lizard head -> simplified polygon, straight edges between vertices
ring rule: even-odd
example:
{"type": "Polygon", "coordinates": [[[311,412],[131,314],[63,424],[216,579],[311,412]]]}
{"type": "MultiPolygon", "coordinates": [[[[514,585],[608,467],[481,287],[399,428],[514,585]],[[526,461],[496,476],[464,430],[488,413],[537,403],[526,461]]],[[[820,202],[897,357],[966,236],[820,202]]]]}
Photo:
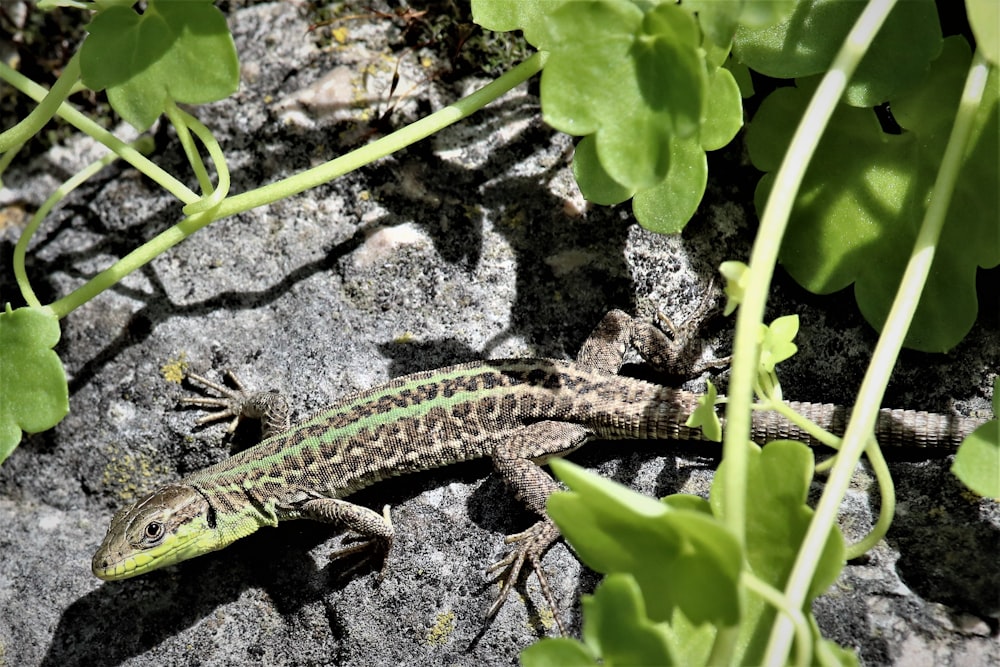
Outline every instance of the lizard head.
{"type": "Polygon", "coordinates": [[[179,562],[225,546],[216,527],[214,513],[205,497],[193,487],[182,485],[168,485],[141,499],[133,505],[118,512],[111,521],[107,534],[92,560],[92,571],[101,580],[116,580],[128,578],[179,562]]]}

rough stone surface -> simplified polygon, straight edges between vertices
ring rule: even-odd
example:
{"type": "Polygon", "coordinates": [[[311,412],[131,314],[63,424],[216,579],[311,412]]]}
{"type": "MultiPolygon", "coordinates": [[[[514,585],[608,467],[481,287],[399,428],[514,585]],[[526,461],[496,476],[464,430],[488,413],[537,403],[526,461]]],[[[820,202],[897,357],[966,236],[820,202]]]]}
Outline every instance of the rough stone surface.
{"type": "MultiPolygon", "coordinates": [[[[337,396],[403,373],[481,357],[531,354],[569,358],[606,309],[658,306],[679,320],[694,309],[721,260],[746,258],[754,224],[750,201],[755,175],[738,151],[714,157],[708,198],[682,238],[656,237],[633,224],[627,208],[586,207],[569,173],[572,142],[542,125],[534,86],[525,86],[424,143],[304,194],[211,225],[65,318],[59,352],[70,378],[72,412],[55,430],[27,437],[0,472],[0,665],[275,664],[515,664],[519,651],[550,631],[536,580],[531,576],[488,628],[481,621],[497,590],[482,570],[503,552],[503,536],[527,526],[531,518],[481,461],[383,483],[355,497],[368,506],[392,505],[398,534],[388,575],[378,587],[371,572],[343,580],[327,557],[338,546],[332,528],[301,521],[265,530],[225,550],[132,580],[103,584],[90,574],[90,559],[114,511],[137,495],[222,458],[254,435],[240,430],[231,441],[221,427],[193,429],[194,412],[176,409],[184,389],[167,381],[163,367],[184,358],[197,373],[232,368],[251,386],[282,388],[301,417],[337,396]]],[[[320,163],[367,141],[370,120],[384,110],[393,69],[400,62],[400,101],[389,121],[397,127],[472,91],[487,80],[433,78],[432,55],[398,50],[400,22],[377,17],[348,23],[345,44],[320,49],[300,3],[273,3],[231,10],[230,19],[242,60],[242,85],[235,97],[194,111],[219,137],[233,173],[233,192],[245,191],[320,163]]],[[[814,609],[827,636],[857,650],[864,664],[988,665],[1000,663],[996,618],[1000,608],[1000,523],[996,503],[969,496],[948,472],[948,458],[894,461],[900,508],[890,536],[861,562],[853,563],[814,609]]],[[[181,219],[179,204],[126,166],[114,165],[82,188],[46,220],[29,253],[28,271],[43,302],[66,294],[110,262],[181,219]]],[[[770,314],[800,313],[799,354],[781,368],[785,395],[803,400],[849,401],[861,377],[875,338],[846,294],[820,298],[805,294],[778,273],[770,314]]],[[[904,353],[886,402],[898,407],[985,413],[1000,354],[997,313],[988,308],[968,339],[948,357],[904,353]]],[[[572,458],[643,493],[706,492],[716,452],[651,443],[594,443],[572,458]]],[[[54,186],[96,155],[91,141],[77,137],[44,154],[22,159],[5,177],[0,249],[2,300],[20,303],[9,260],[23,221],[17,211],[34,212],[54,186]]],[[[544,559],[562,618],[579,634],[579,594],[592,591],[598,579],[560,543],[544,559]]],[[[869,473],[860,469],[842,521],[850,538],[862,535],[877,512],[869,473]]],[[[168,136],[152,158],[173,173],[188,174],[179,147],[168,136]]],[[[726,355],[732,323],[720,320],[707,332],[705,355],[726,355]]]]}

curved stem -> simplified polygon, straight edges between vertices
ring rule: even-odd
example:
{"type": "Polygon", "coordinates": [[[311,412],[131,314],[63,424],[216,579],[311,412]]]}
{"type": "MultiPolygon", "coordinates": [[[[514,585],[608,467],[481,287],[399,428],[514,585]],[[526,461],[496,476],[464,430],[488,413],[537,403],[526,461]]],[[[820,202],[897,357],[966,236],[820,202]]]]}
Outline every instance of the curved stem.
{"type": "Polygon", "coordinates": [[[213,186],[207,170],[193,139],[189,128],[181,111],[171,100],[164,108],[164,112],[174,128],[178,139],[198,182],[204,196],[213,191],[213,186]]]}
{"type": "MultiPolygon", "coordinates": [[[[227,161],[218,141],[208,128],[192,115],[180,109],[177,109],[178,115],[185,127],[191,129],[208,151],[216,170],[218,182],[213,191],[210,182],[205,192],[211,192],[210,195],[198,201],[186,205],[183,210],[186,215],[190,215],[204,211],[212,210],[220,204],[230,192],[231,179],[227,161]]],[[[195,163],[201,165],[200,155],[195,163]]],[[[207,173],[205,177],[207,181],[207,173]]]]}
{"type": "Polygon", "coordinates": [[[98,294],[214,220],[269,203],[323,183],[416,142],[471,114],[538,72],[544,64],[545,53],[538,53],[475,93],[425,118],[337,159],[283,180],[225,200],[216,208],[191,215],[133,251],[70,294],[53,303],[52,307],[63,315],[98,294]]]}
{"type": "MultiPolygon", "coordinates": [[[[56,115],[104,145],[183,202],[188,203],[199,200],[199,196],[178,180],[126,143],[113,135],[66,102],[62,102],[58,108],[56,115]]],[[[0,78],[9,82],[16,88],[33,99],[40,101],[50,92],[0,61],[0,78]]]]}
{"type": "MultiPolygon", "coordinates": [[[[15,246],[13,256],[13,266],[14,274],[22,295],[28,306],[38,308],[42,306],[31,287],[27,275],[24,262],[26,251],[32,237],[40,225],[42,221],[55,205],[83,183],[117,158],[115,154],[111,153],[92,163],[79,171],[57,188],[38,209],[20,236],[15,246]]],[[[60,318],[64,314],[53,308],[56,315],[60,318]]]]}
{"type": "Polygon", "coordinates": [[[808,665],[812,658],[813,639],[810,630],[809,624],[801,610],[790,605],[781,591],[776,589],[765,581],[757,577],[748,571],[744,571],[741,576],[741,582],[744,587],[761,597],[764,601],[776,609],[780,617],[788,619],[792,627],[797,641],[796,646],[797,651],[794,665],[803,666],[808,665]]]}
{"type": "MultiPolygon", "coordinates": [[[[42,129],[47,122],[57,113],[61,105],[73,91],[74,85],[80,80],[80,58],[78,50],[66,64],[62,73],[50,90],[46,91],[42,97],[35,99],[40,103],[27,116],[15,125],[0,134],[0,153],[4,153],[23,144],[42,129]]],[[[27,81],[28,79],[5,65],[0,70],[0,77],[16,85],[7,75],[10,71],[27,81]]]]}
{"type": "Polygon", "coordinates": [[[867,535],[856,543],[846,546],[845,557],[849,560],[859,557],[874,547],[876,543],[886,535],[893,519],[896,503],[894,483],[881,449],[873,438],[865,451],[875,475],[880,494],[880,506],[879,515],[875,525],[867,535]]]}
{"type": "Polygon", "coordinates": [[[217,210],[218,217],[228,216],[293,195],[325,183],[335,178],[402,149],[435,133],[475,112],[540,71],[547,57],[546,52],[537,52],[533,56],[478,91],[435,113],[345,155],[285,179],[227,199],[217,210]]]}
{"type": "MultiPolygon", "coordinates": [[[[871,437],[889,376],[910,325],[930,269],[976,113],[981,101],[990,67],[978,51],[973,60],[944,155],[930,198],[930,202],[894,300],[858,393],[857,400],[845,433],[842,451],[832,471],[789,578],[786,592],[791,604],[802,604],[807,594],[819,554],[837,514],[841,500],[849,487],[854,466],[871,437]]],[[[772,632],[768,646],[768,665],[782,664],[790,642],[787,625],[779,620],[772,632]]],[[[865,10],[852,31],[852,36],[872,9],[881,3],[875,0],[865,10]]],[[[891,0],[884,0],[886,15],[892,4],[891,0]]]]}

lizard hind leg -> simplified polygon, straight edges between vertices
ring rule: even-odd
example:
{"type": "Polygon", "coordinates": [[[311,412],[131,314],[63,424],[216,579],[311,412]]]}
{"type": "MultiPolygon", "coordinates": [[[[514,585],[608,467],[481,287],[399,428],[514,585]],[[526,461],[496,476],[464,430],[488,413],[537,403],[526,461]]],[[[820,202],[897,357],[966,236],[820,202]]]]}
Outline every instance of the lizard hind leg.
{"type": "Polygon", "coordinates": [[[559,528],[548,518],[537,522],[528,529],[505,538],[505,544],[518,544],[506,557],[487,567],[487,573],[491,575],[501,571],[503,579],[501,589],[486,615],[486,621],[492,620],[506,601],[514,585],[520,578],[525,561],[529,562],[539,582],[543,596],[552,613],[561,636],[566,636],[566,632],[561,620],[556,603],[541,563],[541,557],[560,536],[559,528]]]}
{"type": "Polygon", "coordinates": [[[506,601],[514,585],[519,581],[525,563],[529,563],[538,578],[543,595],[555,618],[561,634],[566,635],[547,579],[541,566],[541,558],[560,536],[559,529],[546,514],[547,498],[561,487],[535,461],[565,454],[577,448],[591,436],[591,432],[583,425],[563,422],[544,421],[524,426],[509,439],[497,445],[492,454],[494,467],[506,484],[525,505],[543,518],[526,530],[507,537],[505,543],[513,546],[510,553],[487,569],[487,574],[502,573],[503,583],[497,598],[487,613],[487,620],[493,618],[506,601]]]}

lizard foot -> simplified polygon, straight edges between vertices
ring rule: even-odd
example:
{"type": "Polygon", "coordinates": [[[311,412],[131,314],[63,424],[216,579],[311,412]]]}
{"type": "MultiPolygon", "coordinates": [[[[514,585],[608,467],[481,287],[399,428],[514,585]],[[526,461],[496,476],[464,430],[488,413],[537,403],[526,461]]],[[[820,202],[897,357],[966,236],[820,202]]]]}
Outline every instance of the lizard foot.
{"type": "Polygon", "coordinates": [[[261,420],[264,438],[269,437],[288,429],[290,424],[289,406],[286,400],[277,391],[255,392],[247,391],[236,375],[230,371],[226,371],[226,376],[235,388],[235,390],[193,373],[188,373],[187,377],[194,385],[215,392],[217,396],[210,396],[187,397],[180,399],[182,405],[198,407],[211,412],[195,421],[197,426],[226,419],[231,419],[228,430],[231,434],[245,418],[261,420]]]}
{"type": "Polygon", "coordinates": [[[366,537],[359,534],[345,538],[342,546],[328,556],[331,561],[339,560],[360,553],[365,553],[363,557],[340,573],[339,578],[346,579],[353,575],[361,566],[371,562],[381,560],[377,576],[378,583],[383,581],[388,571],[389,557],[393,541],[392,532],[392,524],[389,505],[384,505],[382,516],[389,528],[390,537],[366,537]],[[346,544],[351,541],[354,544],[346,544]]]}
{"type": "Polygon", "coordinates": [[[212,422],[232,418],[227,430],[231,432],[235,431],[239,423],[244,417],[242,406],[247,398],[247,394],[241,382],[235,374],[230,371],[226,371],[226,375],[235,387],[235,390],[193,373],[188,373],[187,377],[195,385],[216,392],[219,396],[184,397],[180,399],[182,405],[201,407],[213,411],[197,420],[196,425],[200,426],[212,422]]]}
{"type": "Polygon", "coordinates": [[[559,530],[551,520],[543,519],[524,531],[505,538],[505,544],[517,544],[506,557],[487,568],[487,574],[503,571],[503,584],[496,600],[487,612],[486,621],[492,620],[509,597],[511,590],[520,578],[523,565],[528,562],[538,578],[543,595],[552,612],[560,634],[565,637],[566,633],[545,574],[540,562],[541,557],[560,536],[559,530]]]}

